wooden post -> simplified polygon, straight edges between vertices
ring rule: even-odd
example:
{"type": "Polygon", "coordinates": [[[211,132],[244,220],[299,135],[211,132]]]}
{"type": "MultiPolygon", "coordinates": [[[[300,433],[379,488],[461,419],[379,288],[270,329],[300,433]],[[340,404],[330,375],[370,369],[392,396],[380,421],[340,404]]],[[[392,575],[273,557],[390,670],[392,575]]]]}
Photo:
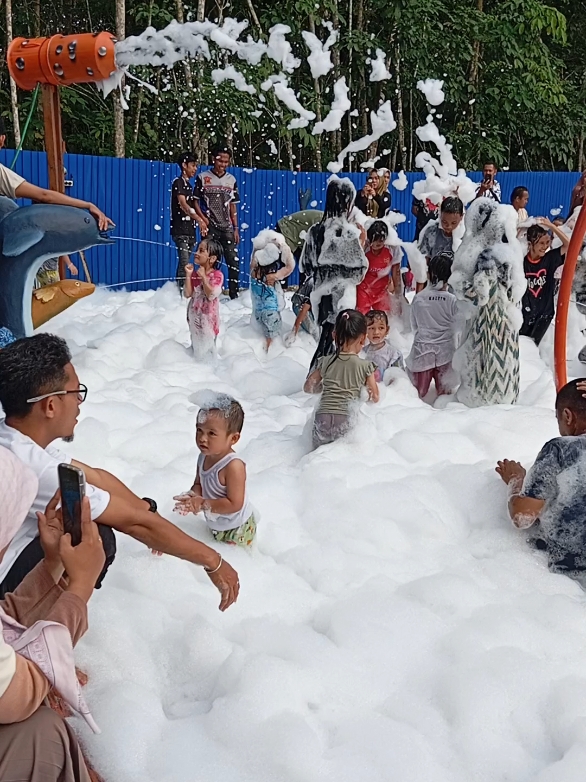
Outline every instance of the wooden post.
{"type": "MultiPolygon", "coordinates": [[[[45,140],[48,167],[49,189],[65,194],[63,146],[60,99],[59,88],[54,85],[41,83],[44,122],[45,140]]],[[[65,260],[62,256],[59,260],[59,275],[61,279],[65,279],[65,260]]]]}

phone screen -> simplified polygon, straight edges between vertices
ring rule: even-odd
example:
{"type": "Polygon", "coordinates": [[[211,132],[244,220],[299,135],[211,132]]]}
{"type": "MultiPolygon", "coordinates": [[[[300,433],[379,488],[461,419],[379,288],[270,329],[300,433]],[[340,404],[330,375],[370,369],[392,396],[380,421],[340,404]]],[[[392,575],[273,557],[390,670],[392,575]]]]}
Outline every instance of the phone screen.
{"type": "Polygon", "coordinates": [[[60,464],[58,469],[62,508],[62,512],[64,531],[70,534],[73,546],[77,546],[81,541],[81,506],[82,500],[85,495],[85,478],[82,471],[67,464],[60,464]]]}

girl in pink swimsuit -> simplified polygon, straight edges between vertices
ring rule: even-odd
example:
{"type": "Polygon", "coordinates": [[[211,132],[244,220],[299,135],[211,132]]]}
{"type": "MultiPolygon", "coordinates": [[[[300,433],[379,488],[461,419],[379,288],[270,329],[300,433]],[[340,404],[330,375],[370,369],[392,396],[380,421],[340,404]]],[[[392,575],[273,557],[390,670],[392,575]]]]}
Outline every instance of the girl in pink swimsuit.
{"type": "Polygon", "coordinates": [[[184,292],[185,297],[190,299],[187,310],[187,320],[190,328],[192,347],[196,358],[204,358],[215,353],[215,345],[220,323],[219,308],[219,297],[222,292],[224,277],[222,273],[218,268],[222,255],[222,249],[218,242],[210,238],[205,238],[200,242],[195,255],[195,262],[199,268],[194,271],[194,265],[190,263],[185,266],[186,274],[184,292]]]}

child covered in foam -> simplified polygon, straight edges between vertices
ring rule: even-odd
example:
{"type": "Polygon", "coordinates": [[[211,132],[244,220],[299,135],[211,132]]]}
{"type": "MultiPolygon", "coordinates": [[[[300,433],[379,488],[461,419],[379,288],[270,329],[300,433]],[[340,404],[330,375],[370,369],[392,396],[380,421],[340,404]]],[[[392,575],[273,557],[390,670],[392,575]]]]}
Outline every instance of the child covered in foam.
{"type": "Polygon", "coordinates": [[[552,572],[564,574],[586,586],[586,398],[586,378],[570,381],[561,388],[556,398],[556,415],[561,436],[551,440],[544,445],[528,473],[518,462],[505,459],[498,462],[496,470],[508,487],[509,501],[509,512],[515,527],[522,529],[532,528],[531,542],[538,548],[547,552],[549,568],[552,572]]]}
{"type": "Polygon", "coordinates": [[[282,325],[281,312],[285,306],[281,283],[294,269],[294,258],[290,249],[281,235],[274,231],[267,229],[260,232],[253,242],[254,250],[251,261],[250,276],[250,288],[253,312],[256,321],[262,329],[266,342],[266,350],[268,350],[274,338],[280,334],[282,325]]]}
{"type": "Polygon", "coordinates": [[[217,394],[203,403],[197,415],[196,434],[196,443],[200,451],[194,484],[189,491],[173,498],[177,501],[175,511],[182,515],[204,513],[207,525],[217,541],[244,547],[250,546],[255,538],[257,525],[254,511],[248,500],[246,489],[246,467],[244,462],[236,456],[233,448],[239,440],[244,421],[244,413],[240,404],[227,394],[217,394]]]}

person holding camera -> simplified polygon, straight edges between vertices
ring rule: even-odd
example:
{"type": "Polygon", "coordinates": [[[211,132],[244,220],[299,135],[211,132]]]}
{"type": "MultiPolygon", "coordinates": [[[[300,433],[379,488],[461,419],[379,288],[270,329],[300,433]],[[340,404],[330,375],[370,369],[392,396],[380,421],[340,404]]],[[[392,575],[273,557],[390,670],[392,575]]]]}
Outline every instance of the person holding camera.
{"type": "Polygon", "coordinates": [[[484,163],[483,170],[483,179],[476,191],[476,198],[485,197],[490,198],[498,203],[501,203],[501,187],[496,178],[498,171],[497,166],[491,161],[484,163]]]}

